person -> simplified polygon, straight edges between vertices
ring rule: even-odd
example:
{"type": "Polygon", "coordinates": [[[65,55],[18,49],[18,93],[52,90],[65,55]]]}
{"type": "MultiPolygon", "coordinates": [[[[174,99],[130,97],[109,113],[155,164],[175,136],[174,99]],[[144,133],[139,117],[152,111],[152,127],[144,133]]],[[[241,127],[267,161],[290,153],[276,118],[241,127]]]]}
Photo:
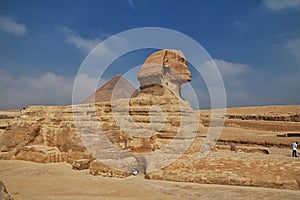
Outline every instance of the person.
{"type": "Polygon", "coordinates": [[[294,142],[292,145],[292,157],[298,157],[297,152],[297,150],[298,142],[294,142]]]}

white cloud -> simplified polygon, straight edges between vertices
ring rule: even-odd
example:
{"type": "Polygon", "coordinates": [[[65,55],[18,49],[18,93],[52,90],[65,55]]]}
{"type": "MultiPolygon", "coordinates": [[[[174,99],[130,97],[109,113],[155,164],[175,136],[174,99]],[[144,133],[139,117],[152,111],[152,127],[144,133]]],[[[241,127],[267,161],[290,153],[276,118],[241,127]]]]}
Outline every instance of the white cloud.
{"type": "MultiPolygon", "coordinates": [[[[194,90],[198,92],[199,99],[199,103],[200,107],[207,107],[210,103],[210,98],[212,97],[208,92],[224,91],[220,79],[224,82],[225,90],[229,106],[236,105],[240,105],[245,102],[249,103],[248,102],[251,96],[253,83],[256,83],[250,81],[252,76],[253,81],[256,75],[251,67],[245,64],[241,63],[231,62],[220,59],[214,59],[212,60],[206,61],[200,69],[200,73],[202,77],[204,82],[201,82],[201,80],[193,79],[193,87],[199,87],[194,90]],[[217,67],[216,69],[215,64],[217,67]]],[[[186,96],[187,100],[190,97],[186,96]]]]}
{"type": "Polygon", "coordinates": [[[273,10],[278,11],[286,9],[296,8],[300,8],[300,0],[263,0],[263,2],[266,6],[269,9],[273,10]]]}
{"type": "Polygon", "coordinates": [[[27,76],[13,77],[9,74],[4,71],[1,71],[0,80],[0,108],[18,108],[29,105],[36,104],[67,104],[71,102],[71,98],[73,82],[73,78],[60,76],[54,73],[50,72],[44,74],[39,77],[31,77],[27,76]]]}
{"type": "Polygon", "coordinates": [[[190,83],[184,83],[181,90],[181,94],[182,98],[183,98],[189,102],[194,109],[199,109],[199,107],[203,106],[208,107],[210,102],[208,93],[206,92],[201,88],[197,88],[193,87],[190,83]],[[201,99],[199,101],[197,96],[201,97],[201,99]]]}
{"type": "Polygon", "coordinates": [[[238,63],[230,62],[224,60],[214,59],[214,61],[216,64],[222,75],[224,82],[226,90],[227,98],[229,104],[238,104],[242,102],[247,102],[250,98],[251,100],[251,92],[249,89],[252,83],[253,82],[249,82],[249,77],[251,74],[251,67],[247,65],[242,63],[238,63]]]}
{"type": "Polygon", "coordinates": [[[78,71],[78,74],[85,74],[91,77],[97,78],[102,76],[104,72],[110,65],[114,61],[118,59],[122,60],[121,56],[128,50],[129,45],[126,39],[117,35],[112,36],[105,34],[100,34],[102,36],[91,39],[82,37],[78,34],[72,30],[65,27],[61,28],[66,35],[66,42],[73,45],[80,50],[86,54],[86,57],[82,63],[78,71]],[[101,38],[108,38],[104,40],[101,38]]]}
{"type": "Polygon", "coordinates": [[[206,83],[207,84],[211,84],[207,87],[216,87],[215,82],[218,86],[222,86],[221,85],[220,81],[224,80],[222,81],[232,84],[234,83],[239,84],[241,75],[242,76],[244,76],[251,71],[250,67],[247,65],[240,63],[234,63],[219,59],[215,59],[207,61],[206,61],[200,69],[200,73],[206,83]],[[216,64],[217,68],[215,66],[216,64]]]}
{"type": "Polygon", "coordinates": [[[97,37],[92,39],[82,38],[84,37],[82,37],[72,30],[65,27],[63,27],[63,31],[66,35],[66,42],[70,44],[74,45],[79,49],[83,51],[85,53],[89,53],[95,46],[101,42],[101,39],[97,37]]]}
{"type": "Polygon", "coordinates": [[[115,35],[114,36],[109,38],[109,41],[105,41],[101,38],[106,38],[110,36],[111,35],[105,34],[101,34],[101,36],[99,37],[93,38],[91,39],[82,37],[74,31],[65,27],[61,28],[66,35],[66,42],[73,45],[84,53],[89,55],[87,63],[89,64],[88,69],[91,73],[83,72],[93,76],[97,70],[98,69],[100,64],[104,62],[113,58],[116,58],[118,54],[117,52],[126,45],[128,45],[126,39],[119,37],[115,35]]]}
{"type": "Polygon", "coordinates": [[[293,38],[295,39],[291,39],[286,42],[285,46],[289,53],[290,53],[298,59],[300,60],[300,38],[293,38]]]}
{"type": "MultiPolygon", "coordinates": [[[[16,109],[28,106],[29,105],[70,105],[72,102],[72,96],[74,80],[74,77],[66,77],[58,75],[52,72],[48,72],[38,77],[22,76],[16,77],[12,77],[9,73],[0,70],[0,109],[16,109]]],[[[82,100],[86,98],[94,92],[90,89],[97,87],[98,79],[93,78],[83,74],[80,74],[79,78],[82,84],[77,89],[78,93],[80,93],[82,100]]],[[[102,85],[107,80],[101,80],[98,85],[102,85]]]]}
{"type": "Polygon", "coordinates": [[[221,73],[223,77],[228,77],[233,76],[240,75],[244,73],[247,73],[250,69],[251,68],[247,65],[240,63],[235,63],[222,60],[218,59],[214,59],[213,61],[214,61],[221,73]]]}
{"type": "MultiPolygon", "coordinates": [[[[222,75],[224,82],[226,90],[226,94],[229,106],[261,105],[282,104],[299,104],[299,92],[298,94],[299,87],[297,87],[299,84],[299,74],[295,71],[293,75],[280,73],[276,74],[263,73],[260,68],[258,71],[247,65],[242,63],[237,63],[214,59],[214,61],[218,67],[222,75]]],[[[293,55],[300,59],[300,38],[296,38],[287,42],[286,46],[293,55]]]]}
{"type": "Polygon", "coordinates": [[[13,18],[8,17],[0,16],[0,30],[4,32],[11,33],[18,36],[26,34],[28,31],[27,27],[23,24],[17,22],[12,19],[13,18]]]}

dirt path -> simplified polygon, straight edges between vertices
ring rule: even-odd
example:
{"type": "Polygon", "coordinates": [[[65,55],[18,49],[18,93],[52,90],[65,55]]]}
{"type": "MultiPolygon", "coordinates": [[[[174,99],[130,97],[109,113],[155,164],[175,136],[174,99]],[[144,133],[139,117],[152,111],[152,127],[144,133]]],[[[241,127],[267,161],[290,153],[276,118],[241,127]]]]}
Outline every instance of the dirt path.
{"type": "Polygon", "coordinates": [[[6,161],[0,160],[0,179],[4,181],[10,194],[17,200],[20,199],[108,199],[112,200],[119,199],[163,199],[167,200],[182,199],[300,199],[300,192],[298,191],[269,189],[265,188],[247,187],[212,185],[208,185],[200,184],[150,180],[145,180],[143,176],[131,177],[123,179],[113,178],[106,178],[90,175],[87,170],[81,171],[72,170],[70,165],[65,163],[43,164],[21,161],[6,161]]]}

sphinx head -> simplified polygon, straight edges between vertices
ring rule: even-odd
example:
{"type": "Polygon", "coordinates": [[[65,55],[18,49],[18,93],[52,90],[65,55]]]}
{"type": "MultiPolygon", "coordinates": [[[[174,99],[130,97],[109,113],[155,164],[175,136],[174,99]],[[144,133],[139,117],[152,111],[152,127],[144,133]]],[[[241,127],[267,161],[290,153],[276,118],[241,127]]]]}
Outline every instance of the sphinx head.
{"type": "Polygon", "coordinates": [[[138,75],[138,79],[140,83],[140,88],[142,93],[149,93],[157,95],[162,95],[166,92],[170,91],[180,96],[180,92],[181,86],[184,83],[191,81],[191,73],[187,65],[187,61],[182,52],[178,50],[169,49],[166,49],[155,52],[147,58],[140,70],[138,75]]]}

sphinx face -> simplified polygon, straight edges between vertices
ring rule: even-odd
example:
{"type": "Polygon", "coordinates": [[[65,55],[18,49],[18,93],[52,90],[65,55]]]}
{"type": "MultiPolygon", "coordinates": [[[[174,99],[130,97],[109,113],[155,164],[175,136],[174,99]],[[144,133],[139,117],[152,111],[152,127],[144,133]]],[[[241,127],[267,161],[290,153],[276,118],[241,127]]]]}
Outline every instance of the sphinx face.
{"type": "Polygon", "coordinates": [[[170,80],[171,81],[175,83],[183,83],[191,81],[191,73],[187,65],[187,61],[183,55],[183,53],[179,51],[175,50],[173,51],[166,51],[164,58],[163,65],[163,75],[168,77],[170,80]]]}

